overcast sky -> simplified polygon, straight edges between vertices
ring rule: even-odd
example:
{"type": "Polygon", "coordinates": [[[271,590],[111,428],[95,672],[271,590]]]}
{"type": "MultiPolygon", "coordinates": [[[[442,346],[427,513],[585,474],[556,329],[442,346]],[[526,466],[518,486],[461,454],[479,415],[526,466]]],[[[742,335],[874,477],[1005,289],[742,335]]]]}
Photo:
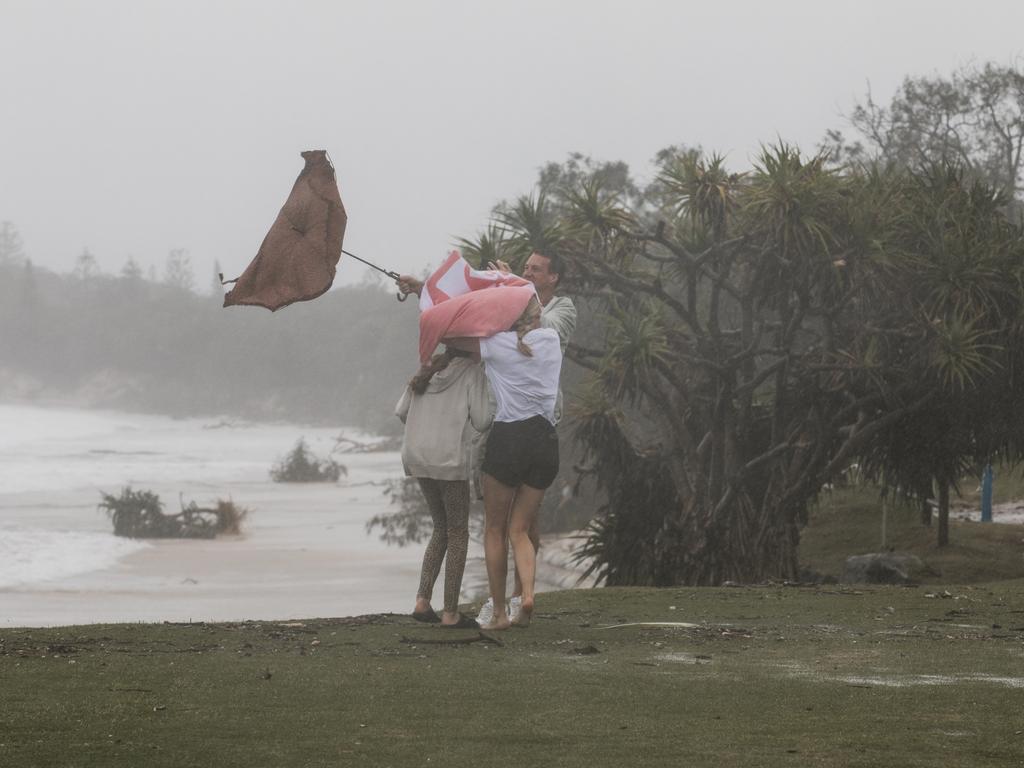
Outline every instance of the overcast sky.
{"type": "MultiPolygon", "coordinates": [[[[0,0],[0,220],[14,223],[33,262],[67,272],[85,247],[106,271],[117,272],[129,257],[161,273],[169,249],[187,248],[201,289],[208,290],[216,259],[228,277],[236,277],[252,259],[302,167],[301,150],[326,147],[334,161],[349,219],[345,249],[399,271],[418,271],[441,260],[455,237],[481,230],[494,203],[531,191],[539,166],[577,151],[601,160],[625,160],[642,181],[653,175],[650,160],[661,147],[682,143],[725,152],[733,169],[746,167],[760,144],[780,136],[810,151],[870,84],[876,98],[887,102],[905,75],[945,74],[972,60],[1013,64],[1024,52],[1024,3],[1019,0],[860,0],[856,2],[735,0],[725,3],[660,0],[535,0],[285,2],[0,0]]],[[[368,268],[343,259],[337,281],[358,282],[368,268]]]]}

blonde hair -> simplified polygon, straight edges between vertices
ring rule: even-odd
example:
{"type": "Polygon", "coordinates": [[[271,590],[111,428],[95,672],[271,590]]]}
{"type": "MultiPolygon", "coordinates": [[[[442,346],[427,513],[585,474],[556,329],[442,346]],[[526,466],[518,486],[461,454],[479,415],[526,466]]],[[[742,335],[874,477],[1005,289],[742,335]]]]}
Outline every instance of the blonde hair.
{"type": "Polygon", "coordinates": [[[536,296],[532,296],[523,312],[510,329],[515,331],[518,337],[517,348],[524,356],[532,357],[532,349],[524,342],[524,337],[529,331],[534,329],[538,326],[542,310],[541,304],[536,296]]]}

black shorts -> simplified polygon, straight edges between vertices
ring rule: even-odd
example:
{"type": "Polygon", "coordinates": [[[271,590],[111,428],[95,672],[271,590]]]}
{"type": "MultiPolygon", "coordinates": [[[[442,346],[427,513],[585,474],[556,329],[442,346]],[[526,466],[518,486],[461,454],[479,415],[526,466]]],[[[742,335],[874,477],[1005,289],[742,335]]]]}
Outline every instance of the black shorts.
{"type": "Polygon", "coordinates": [[[517,487],[524,484],[542,491],[551,485],[558,474],[559,464],[558,438],[555,428],[542,416],[535,416],[523,421],[513,422],[493,422],[488,438],[481,470],[490,475],[506,486],[517,487]]]}

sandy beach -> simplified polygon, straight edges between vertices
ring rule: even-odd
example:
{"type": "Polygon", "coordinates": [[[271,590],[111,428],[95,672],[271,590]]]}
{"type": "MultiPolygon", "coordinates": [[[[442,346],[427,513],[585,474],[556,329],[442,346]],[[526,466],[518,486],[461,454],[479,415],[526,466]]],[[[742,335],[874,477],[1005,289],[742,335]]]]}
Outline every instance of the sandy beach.
{"type": "MultiPolygon", "coordinates": [[[[366,530],[367,519],[390,508],[384,484],[402,474],[398,452],[337,455],[349,472],[338,484],[280,484],[271,482],[266,470],[302,436],[320,456],[330,449],[340,429],[271,425],[218,425],[215,420],[178,420],[113,413],[106,422],[91,412],[65,411],[57,415],[71,427],[63,434],[42,427],[34,437],[25,429],[17,440],[8,431],[0,447],[0,540],[22,533],[93,536],[90,540],[107,547],[113,537],[109,520],[96,507],[101,490],[114,493],[127,484],[157,492],[171,511],[177,510],[179,495],[202,504],[227,497],[252,510],[241,535],[208,540],[148,540],[138,550],[113,558],[104,566],[47,578],[8,572],[8,584],[0,583],[0,626],[50,626],[111,622],[172,622],[329,617],[412,610],[423,546],[391,547],[366,530]],[[90,421],[89,428],[74,429],[75,419],[90,421]]],[[[576,573],[566,565],[571,544],[565,537],[545,543],[545,563],[539,569],[538,589],[547,590],[575,585],[576,573]]],[[[472,541],[462,597],[468,601],[485,594],[481,543],[472,541]]],[[[22,410],[16,418],[39,419],[40,413],[22,410]]],[[[28,564],[41,553],[18,554],[28,564]]],[[[435,606],[441,599],[441,583],[435,589],[435,606]]]]}

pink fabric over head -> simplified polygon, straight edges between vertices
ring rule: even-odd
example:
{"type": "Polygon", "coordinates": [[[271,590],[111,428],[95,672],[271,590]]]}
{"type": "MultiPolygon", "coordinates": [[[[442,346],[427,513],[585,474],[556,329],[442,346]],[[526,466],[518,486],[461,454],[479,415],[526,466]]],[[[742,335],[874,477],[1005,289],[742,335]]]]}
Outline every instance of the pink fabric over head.
{"type": "Polygon", "coordinates": [[[457,250],[453,250],[442,264],[426,281],[420,295],[419,309],[424,310],[460,295],[485,288],[520,285],[530,285],[529,281],[510,273],[505,273],[495,270],[473,270],[457,250]]]}
{"type": "Polygon", "coordinates": [[[526,285],[505,286],[500,290],[475,290],[444,301],[423,311],[420,317],[420,344],[419,349],[421,364],[428,364],[439,342],[447,338],[484,338],[509,329],[524,311],[531,298],[537,295],[532,284],[525,281],[526,285]]]}

